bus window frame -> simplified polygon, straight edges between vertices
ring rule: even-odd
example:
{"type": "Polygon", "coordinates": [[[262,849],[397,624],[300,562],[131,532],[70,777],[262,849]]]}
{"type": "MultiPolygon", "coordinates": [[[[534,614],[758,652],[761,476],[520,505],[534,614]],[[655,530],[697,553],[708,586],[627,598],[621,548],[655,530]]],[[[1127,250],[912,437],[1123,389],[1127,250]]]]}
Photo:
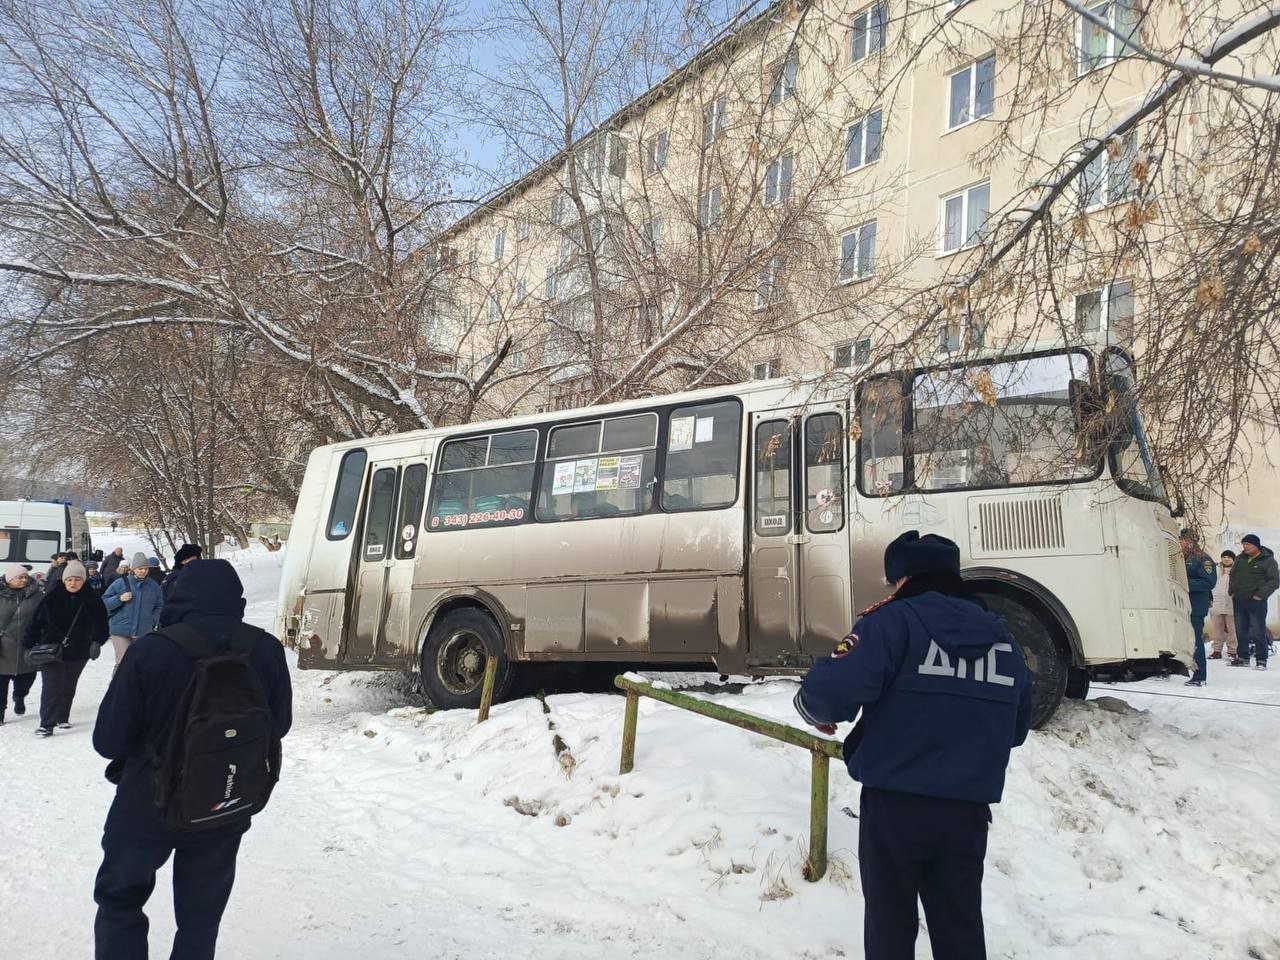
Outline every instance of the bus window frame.
{"type": "Polygon", "coordinates": [[[746,446],[744,436],[750,439],[752,435],[746,420],[744,405],[741,395],[731,395],[668,404],[661,407],[658,459],[655,465],[655,478],[656,494],[653,499],[656,511],[671,515],[713,512],[736,509],[742,499],[744,474],[753,469],[750,463],[744,463],[746,446]],[[735,465],[733,498],[727,503],[709,506],[668,508],[664,501],[667,459],[669,452],[669,436],[671,416],[675,411],[690,408],[713,406],[727,402],[737,407],[737,454],[735,465]]]}
{"type": "Polygon", "coordinates": [[[350,448],[342,452],[335,477],[335,482],[331,495],[330,509],[327,516],[325,531],[325,539],[332,542],[340,542],[352,535],[358,525],[366,478],[369,471],[369,456],[367,448],[350,448]],[[340,535],[333,535],[333,527],[338,501],[338,493],[343,474],[343,470],[348,458],[357,454],[363,455],[364,461],[359,476],[359,484],[356,489],[354,508],[347,531],[340,535]]]}
{"type": "Polygon", "coordinates": [[[925,366],[866,377],[857,384],[852,415],[861,426],[863,394],[868,384],[886,381],[898,381],[904,398],[902,423],[900,429],[903,464],[903,484],[901,489],[885,493],[866,490],[864,484],[863,437],[859,434],[854,459],[855,487],[859,495],[867,499],[881,500],[906,495],[932,495],[1016,490],[1036,487],[1073,485],[1097,481],[1107,467],[1107,457],[1099,455],[1088,475],[1062,479],[990,485],[978,485],[928,489],[917,487],[915,471],[913,387],[916,379],[922,375],[1075,354],[1083,359],[1086,366],[1084,379],[1096,384],[1098,358],[1089,350],[1079,347],[1045,349],[1028,353],[925,366]]]}
{"type": "Polygon", "coordinates": [[[542,457],[548,437],[543,424],[526,424],[521,426],[470,432],[440,438],[434,468],[430,474],[430,481],[420,530],[431,533],[456,532],[510,527],[531,522],[541,475],[542,457]],[[432,524],[433,512],[441,476],[480,470],[504,469],[532,465],[531,486],[527,505],[521,518],[482,523],[459,525],[432,524]],[[509,462],[493,465],[489,464],[494,436],[530,432],[535,435],[533,457],[530,461],[509,462]],[[481,466],[443,469],[446,447],[452,443],[480,439],[485,438],[485,464],[481,466]]]}
{"type": "MultiPolygon", "coordinates": [[[[795,480],[795,421],[786,417],[771,417],[756,421],[753,426],[752,445],[752,475],[751,522],[754,536],[765,538],[784,537],[792,534],[796,525],[795,480]],[[762,461],[759,445],[762,430],[780,425],[782,430],[772,436],[784,438],[778,448],[786,451],[787,458],[785,492],[787,508],[785,512],[786,525],[778,528],[763,528],[760,521],[766,516],[777,517],[776,513],[763,514],[760,509],[760,465],[762,461]]],[[[771,475],[778,470],[775,461],[768,471],[771,475]]],[[[776,500],[776,495],[770,498],[776,500]]]]}
{"type": "Polygon", "coordinates": [[[642,478],[642,491],[646,485],[656,485],[660,475],[660,456],[665,417],[655,409],[640,409],[580,420],[568,420],[545,425],[545,437],[541,445],[537,465],[535,492],[531,507],[534,523],[547,524],[608,519],[617,520],[648,515],[655,512],[657,497],[651,496],[649,506],[645,509],[623,513],[613,516],[583,516],[543,517],[540,510],[546,469],[560,463],[582,459],[615,455],[653,452],[654,476],[647,481],[642,478]],[[603,449],[603,438],[607,421],[634,419],[645,416],[652,417],[654,422],[654,441],[652,446],[603,449]],[[549,454],[553,432],[561,429],[590,426],[598,426],[595,452],[552,458],[549,454]]]}
{"type": "Polygon", "coordinates": [[[367,566],[381,564],[394,558],[399,529],[397,522],[397,517],[401,488],[401,468],[397,465],[385,463],[381,465],[375,465],[365,489],[363,517],[359,549],[361,566],[367,566]],[[371,511],[373,498],[376,494],[374,486],[380,473],[391,473],[391,481],[387,517],[385,525],[386,541],[381,557],[368,557],[371,511]]]}
{"type": "Polygon", "coordinates": [[[817,534],[831,534],[843,532],[846,524],[849,510],[845,497],[848,483],[850,464],[846,453],[849,424],[848,416],[845,411],[837,410],[822,410],[810,413],[804,418],[802,435],[800,439],[801,481],[801,496],[800,512],[803,516],[803,528],[806,533],[817,534]],[[808,445],[810,426],[813,419],[827,416],[836,416],[841,431],[836,435],[841,439],[837,455],[840,472],[839,496],[840,524],[832,529],[815,530],[811,528],[809,500],[809,478],[808,445]]]}

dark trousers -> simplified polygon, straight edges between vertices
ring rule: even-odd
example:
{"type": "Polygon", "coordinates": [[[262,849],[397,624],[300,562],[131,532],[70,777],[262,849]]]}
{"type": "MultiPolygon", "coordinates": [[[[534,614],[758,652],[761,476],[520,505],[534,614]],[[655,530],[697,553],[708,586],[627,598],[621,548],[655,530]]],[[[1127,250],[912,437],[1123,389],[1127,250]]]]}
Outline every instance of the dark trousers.
{"type": "Polygon", "coordinates": [[[1237,657],[1247,662],[1252,652],[1259,663],[1267,663],[1269,648],[1266,632],[1266,618],[1267,606],[1266,601],[1233,599],[1237,636],[1237,657]]]}
{"type": "Polygon", "coordinates": [[[147,960],[149,923],[143,909],[153,891],[156,873],[173,854],[173,892],[176,929],[170,960],[213,960],[220,923],[234,883],[237,854],[243,834],[219,832],[208,838],[192,837],[177,841],[169,834],[111,829],[110,823],[103,839],[104,858],[95,882],[94,897],[98,907],[95,923],[95,960],[147,960]]]}
{"type": "Polygon", "coordinates": [[[1205,619],[1204,615],[1197,615],[1193,613],[1190,618],[1193,629],[1195,641],[1194,656],[1196,666],[1191,680],[1203,682],[1207,680],[1207,662],[1204,638],[1204,627],[1205,619]]]}
{"type": "Polygon", "coordinates": [[[40,710],[40,727],[51,728],[58,723],[68,722],[71,708],[81,674],[85,668],[88,660],[68,661],[59,660],[41,667],[42,687],[40,710]]]}
{"type": "Polygon", "coordinates": [[[8,691],[12,679],[13,695],[14,703],[25,700],[33,686],[36,678],[35,671],[14,676],[8,675],[0,675],[0,719],[4,716],[8,699],[8,691]]]}
{"type": "Polygon", "coordinates": [[[986,804],[932,798],[863,787],[861,792],[859,854],[864,903],[864,952],[866,960],[912,960],[919,923],[917,897],[923,904],[934,960],[986,960],[981,903],[981,889],[990,813],[986,804]]]}

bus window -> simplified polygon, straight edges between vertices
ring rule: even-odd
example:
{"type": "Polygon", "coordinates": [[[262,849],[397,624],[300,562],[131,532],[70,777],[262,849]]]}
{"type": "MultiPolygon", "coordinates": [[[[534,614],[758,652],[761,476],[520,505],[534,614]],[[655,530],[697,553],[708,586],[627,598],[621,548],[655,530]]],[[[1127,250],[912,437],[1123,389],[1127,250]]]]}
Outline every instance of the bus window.
{"type": "Polygon", "coordinates": [[[670,512],[724,508],[736,503],[740,454],[741,407],[737,401],[721,401],[712,403],[678,408],[669,414],[667,451],[662,486],[662,508],[670,512]]]}
{"type": "Polygon", "coordinates": [[[434,531],[482,526],[492,526],[523,522],[528,514],[536,462],[538,434],[536,430],[522,430],[488,436],[449,441],[442,448],[437,475],[432,488],[427,529],[434,531]]]}
{"type": "Polygon", "coordinates": [[[1079,354],[1061,354],[922,374],[915,378],[912,391],[913,415],[912,443],[914,486],[921,490],[1000,487],[1084,479],[1096,472],[1097,464],[1079,456],[1075,416],[1070,397],[1071,380],[1088,374],[1087,360],[1079,354]]]}
{"type": "Polygon", "coordinates": [[[842,417],[837,413],[825,413],[809,416],[805,429],[805,471],[806,527],[811,532],[836,532],[843,526],[844,452],[844,434],[842,417]]]}
{"type": "Polygon", "coordinates": [[[400,499],[400,511],[397,525],[396,554],[397,559],[412,559],[415,554],[425,502],[428,471],[424,463],[414,463],[405,468],[400,499]]]}
{"type": "Polygon", "coordinates": [[[858,402],[860,433],[859,452],[861,492],[867,496],[885,495],[901,491],[904,486],[904,465],[902,435],[904,408],[901,379],[895,378],[883,378],[867,382],[860,388],[858,402]]]}
{"type": "Polygon", "coordinates": [[[328,540],[342,540],[351,533],[359,499],[359,495],[367,459],[366,451],[357,448],[344,454],[339,469],[326,534],[328,540]]]}
{"type": "Polygon", "coordinates": [[[651,412],[584,424],[557,427],[551,430],[537,510],[538,521],[558,521],[634,515],[648,511],[652,505],[652,480],[655,474],[657,425],[657,415],[651,412]]]}
{"type": "Polygon", "coordinates": [[[16,556],[13,558],[20,562],[38,563],[51,561],[53,557],[61,548],[61,534],[56,531],[32,530],[23,530],[18,533],[16,556]]]}
{"type": "Polygon", "coordinates": [[[791,502],[791,435],[789,422],[785,420],[773,420],[760,424],[756,431],[755,476],[755,531],[762,536],[779,536],[788,534],[791,530],[792,513],[791,502]]]}

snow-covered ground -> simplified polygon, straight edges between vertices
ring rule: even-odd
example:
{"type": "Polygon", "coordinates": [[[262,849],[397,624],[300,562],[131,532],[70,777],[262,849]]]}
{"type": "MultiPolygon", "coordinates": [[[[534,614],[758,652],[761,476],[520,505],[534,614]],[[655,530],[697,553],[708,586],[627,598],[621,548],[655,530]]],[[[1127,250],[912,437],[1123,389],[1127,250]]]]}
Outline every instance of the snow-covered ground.
{"type": "MultiPolygon", "coordinates": [[[[635,773],[618,776],[623,700],[611,695],[566,694],[547,697],[551,718],[576,762],[569,772],[557,761],[542,706],[536,699],[500,704],[484,726],[469,712],[427,712],[411,706],[398,677],[295,673],[296,723],[286,743],[285,779],[243,845],[236,888],[223,927],[220,954],[237,960],[387,958],[815,958],[860,956],[861,907],[856,848],[858,787],[833,766],[829,875],[814,885],[800,875],[807,843],[809,758],[801,751],[652,702],[642,701],[635,773]]],[[[1203,691],[1159,681],[1095,691],[1138,708],[1116,714],[1094,703],[1068,703],[1052,726],[1015,753],[1004,803],[995,809],[985,890],[989,951],[992,958],[1280,959],[1280,671],[1262,674],[1213,663],[1203,691]]],[[[112,793],[88,739],[94,712],[111,673],[108,656],[89,665],[73,715],[74,730],[37,741],[32,713],[0,727],[3,838],[0,842],[0,913],[4,956],[40,960],[90,956],[98,832],[112,793]]],[[[243,573],[253,622],[270,627],[281,556],[256,547],[230,556],[243,573]]],[[[773,681],[718,697],[740,708],[794,722],[791,681],[773,681]]],[[[152,901],[153,941],[162,956],[173,928],[166,876],[152,901]]],[[[97,530],[96,543],[135,549],[131,538],[97,530]]],[[[923,932],[917,956],[930,956],[923,932]]]]}

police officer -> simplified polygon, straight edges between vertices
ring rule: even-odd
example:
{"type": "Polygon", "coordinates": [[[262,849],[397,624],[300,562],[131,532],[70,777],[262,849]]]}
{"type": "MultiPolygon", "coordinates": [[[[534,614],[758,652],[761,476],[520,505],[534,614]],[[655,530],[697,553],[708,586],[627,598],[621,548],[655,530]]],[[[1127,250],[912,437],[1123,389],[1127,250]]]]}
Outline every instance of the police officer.
{"type": "Polygon", "coordinates": [[[859,856],[864,902],[864,952],[867,960],[911,960],[918,928],[917,897],[923,904],[935,960],[985,960],[981,889],[991,803],[1000,801],[1010,750],[1024,742],[1031,720],[1031,691],[1025,660],[1002,620],[988,612],[961,579],[958,546],[944,537],[909,530],[886,547],[885,578],[897,588],[891,598],[863,612],[853,631],[828,658],[814,663],[794,701],[805,721],[830,734],[839,722],[862,718],[845,742],[844,754],[851,777],[861,782],[859,856]]]}
{"type": "Polygon", "coordinates": [[[1194,531],[1188,528],[1181,530],[1180,543],[1184,558],[1189,589],[1191,611],[1190,617],[1195,639],[1195,670],[1187,685],[1199,687],[1204,686],[1207,679],[1206,653],[1203,634],[1205,619],[1212,603],[1213,590],[1217,581],[1217,571],[1215,563],[1200,547],[1194,531]]]}

